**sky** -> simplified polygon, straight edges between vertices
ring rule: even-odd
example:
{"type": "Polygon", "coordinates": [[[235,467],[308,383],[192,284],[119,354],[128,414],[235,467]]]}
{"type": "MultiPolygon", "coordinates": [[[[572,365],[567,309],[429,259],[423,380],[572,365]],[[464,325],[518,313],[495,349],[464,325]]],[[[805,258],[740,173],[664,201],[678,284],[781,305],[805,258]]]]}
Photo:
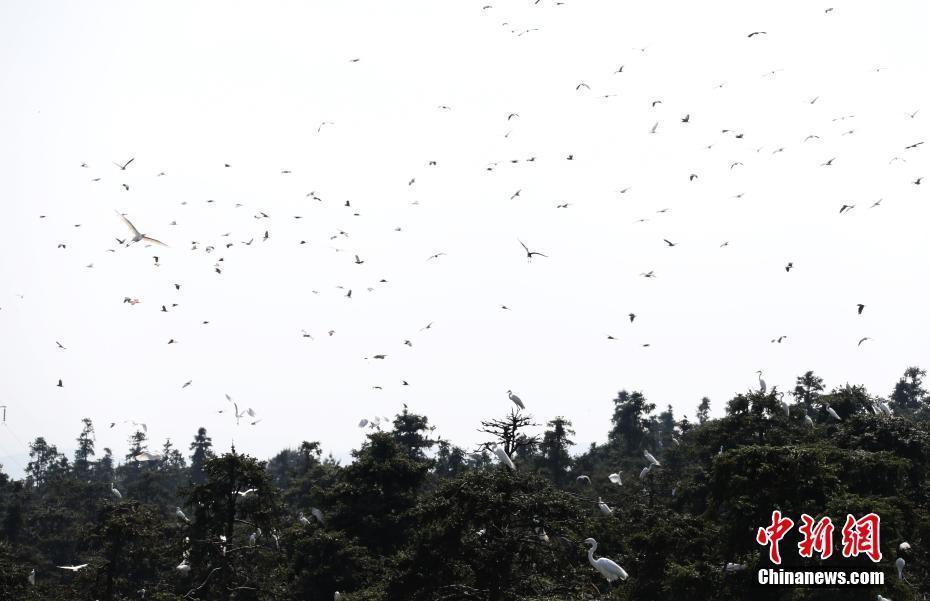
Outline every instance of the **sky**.
{"type": "Polygon", "coordinates": [[[358,420],[409,410],[427,415],[437,434],[471,450],[480,441],[479,422],[509,412],[508,389],[519,395],[539,426],[561,414],[573,422],[579,448],[605,439],[617,390],[641,390],[651,402],[692,418],[701,396],[709,396],[716,416],[734,395],[757,386],[757,369],[772,388],[791,389],[796,376],[813,369],[830,388],[850,382],[886,396],[908,365],[930,366],[930,321],[926,309],[930,178],[925,145],[930,108],[930,42],[921,30],[930,13],[924,2],[820,3],[529,1],[103,2],[16,1],[0,3],[0,340],[0,404],[8,407],[0,433],[0,463],[9,474],[22,475],[29,441],[40,435],[70,454],[85,416],[95,421],[97,446],[125,456],[133,421],[146,424],[153,448],[169,438],[184,450],[200,425],[217,445],[264,457],[311,439],[343,461],[366,440],[358,420]],[[128,232],[117,212],[169,247],[117,244],[128,232]],[[258,416],[237,423],[226,395],[258,416]],[[520,242],[545,255],[528,260],[520,242]]]}

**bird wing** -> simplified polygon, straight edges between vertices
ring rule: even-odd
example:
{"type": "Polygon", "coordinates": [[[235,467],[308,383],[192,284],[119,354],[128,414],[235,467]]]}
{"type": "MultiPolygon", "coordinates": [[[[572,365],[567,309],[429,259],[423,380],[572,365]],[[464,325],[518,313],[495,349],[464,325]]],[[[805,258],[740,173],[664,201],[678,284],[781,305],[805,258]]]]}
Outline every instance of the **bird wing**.
{"type": "Polygon", "coordinates": [[[530,252],[528,248],[522,241],[518,240],[518,241],[521,245],[526,251],[528,253],[530,252]]]}
{"type": "Polygon", "coordinates": [[[121,166],[122,169],[125,169],[130,164],[134,161],[134,157],[131,157],[126,163],[121,166]]]}
{"type": "Polygon", "coordinates": [[[142,238],[142,239],[151,243],[159,245],[164,247],[168,247],[168,245],[160,241],[150,237],[146,235],[145,234],[142,238]]]}
{"type": "Polygon", "coordinates": [[[140,233],[130,221],[122,214],[117,211],[117,213],[133,234],[134,237],[140,235],[140,233]]]}

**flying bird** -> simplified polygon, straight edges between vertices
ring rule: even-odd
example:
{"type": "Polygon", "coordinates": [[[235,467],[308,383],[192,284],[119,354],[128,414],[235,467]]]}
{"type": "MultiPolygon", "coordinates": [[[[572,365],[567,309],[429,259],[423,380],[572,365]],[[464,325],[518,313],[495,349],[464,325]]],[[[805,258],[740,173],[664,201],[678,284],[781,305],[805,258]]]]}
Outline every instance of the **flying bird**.
{"type": "Polygon", "coordinates": [[[117,166],[120,170],[125,171],[128,166],[134,161],[134,157],[129,159],[129,160],[122,164],[114,162],[112,163],[117,166]]]}
{"type": "Polygon", "coordinates": [[[495,445],[494,452],[502,464],[506,465],[510,470],[515,471],[515,466],[512,460],[508,455],[504,449],[495,445]]]}
{"type": "Polygon", "coordinates": [[[139,232],[139,231],[122,213],[116,212],[130,230],[132,234],[131,242],[136,243],[144,240],[151,243],[167,247],[167,245],[160,241],[139,232]]]}
{"type": "Polygon", "coordinates": [[[749,33],[747,37],[751,38],[758,35],[765,35],[768,33],[765,31],[754,31],[756,32],[749,33]]]}
{"type": "Polygon", "coordinates": [[[869,337],[864,337],[860,339],[857,344],[857,348],[859,345],[860,347],[863,342],[873,340],[869,337]]]}
{"type": "Polygon", "coordinates": [[[865,306],[864,304],[860,303],[858,303],[857,306],[857,314],[861,315],[863,313],[865,306]]]}
{"type": "Polygon", "coordinates": [[[522,241],[518,240],[518,241],[523,247],[526,252],[526,254],[528,261],[531,261],[534,255],[548,258],[547,255],[540,252],[535,251],[531,251],[522,241]]]}

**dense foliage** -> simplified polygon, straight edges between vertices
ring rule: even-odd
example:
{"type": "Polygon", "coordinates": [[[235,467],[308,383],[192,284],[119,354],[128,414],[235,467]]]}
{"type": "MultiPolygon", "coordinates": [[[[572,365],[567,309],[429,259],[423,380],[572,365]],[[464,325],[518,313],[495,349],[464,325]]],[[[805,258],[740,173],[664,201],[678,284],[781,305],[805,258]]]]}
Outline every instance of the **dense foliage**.
{"type": "Polygon", "coordinates": [[[799,377],[793,392],[754,390],[735,396],[716,420],[706,397],[696,403],[696,422],[676,418],[670,405],[659,414],[640,392],[619,392],[605,442],[572,456],[572,422],[561,416],[549,420],[536,435],[532,416],[520,411],[481,423],[487,442],[471,453],[436,437],[426,417],[403,409],[388,428],[373,427],[347,466],[323,455],[319,443],[305,442],[264,462],[235,452],[216,453],[205,429],[199,428],[186,456],[169,443],[153,450],[144,430],[132,435],[124,461],[116,462],[109,448],[96,453],[92,421],[84,420],[73,459],[41,437],[32,442],[26,478],[14,481],[0,471],[0,599],[71,600],[331,600],[338,590],[345,600],[419,600],[710,599],[875,599],[877,594],[897,601],[928,596],[926,541],[930,541],[927,473],[930,468],[930,396],[923,386],[924,371],[910,367],[887,398],[874,397],[861,387],[847,385],[829,392],[811,371],[799,377]],[[758,527],[768,526],[775,508],[798,522],[802,513],[834,520],[834,549],[841,548],[840,528],[847,514],[880,514],[882,560],[798,557],[796,528],[780,543],[786,565],[855,567],[885,572],[885,585],[842,589],[762,587],[755,585],[756,569],[768,566],[767,549],[754,541],[758,527]],[[598,539],[597,554],[620,563],[630,578],[610,584],[588,563],[584,539],[598,539]],[[494,449],[505,449],[517,465],[514,472],[499,462],[494,449]],[[893,563],[901,556],[907,563],[900,581],[893,563]],[[661,463],[648,470],[647,450],[661,463]],[[56,567],[88,564],[77,572],[56,567]]]}

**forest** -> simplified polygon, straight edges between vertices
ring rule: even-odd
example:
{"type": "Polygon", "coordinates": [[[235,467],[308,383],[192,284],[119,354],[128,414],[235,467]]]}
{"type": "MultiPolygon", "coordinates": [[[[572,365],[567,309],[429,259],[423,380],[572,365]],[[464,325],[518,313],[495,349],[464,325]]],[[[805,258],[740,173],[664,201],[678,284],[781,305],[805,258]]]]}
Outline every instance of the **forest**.
{"type": "Polygon", "coordinates": [[[578,450],[569,417],[559,416],[539,424],[528,411],[516,408],[477,426],[487,443],[467,450],[439,437],[426,417],[403,408],[392,421],[367,427],[365,441],[344,465],[309,439],[266,460],[212,447],[208,431],[200,427],[186,449],[148,440],[145,431],[135,432],[123,457],[94,446],[94,423],[85,418],[70,458],[40,436],[30,444],[29,461],[23,480],[0,473],[0,600],[296,600],[311,601],[562,600],[925,599],[928,593],[926,540],[930,541],[927,472],[930,467],[930,398],[924,384],[925,371],[911,366],[886,397],[849,384],[829,390],[813,371],[799,376],[794,390],[748,389],[714,411],[706,396],[696,405],[694,421],[651,403],[639,392],[618,392],[604,442],[578,450]],[[798,522],[801,514],[832,518],[834,549],[841,548],[841,527],[847,515],[879,514],[881,559],[799,556],[797,527],[780,542],[784,567],[883,571],[884,585],[829,588],[759,586],[756,570],[770,566],[767,548],[756,541],[756,530],[769,525],[774,509],[798,522]],[[627,577],[610,582],[589,562],[588,538],[598,541],[594,558],[606,557],[621,565],[627,577]],[[895,567],[904,560],[902,578],[895,567]]]}

